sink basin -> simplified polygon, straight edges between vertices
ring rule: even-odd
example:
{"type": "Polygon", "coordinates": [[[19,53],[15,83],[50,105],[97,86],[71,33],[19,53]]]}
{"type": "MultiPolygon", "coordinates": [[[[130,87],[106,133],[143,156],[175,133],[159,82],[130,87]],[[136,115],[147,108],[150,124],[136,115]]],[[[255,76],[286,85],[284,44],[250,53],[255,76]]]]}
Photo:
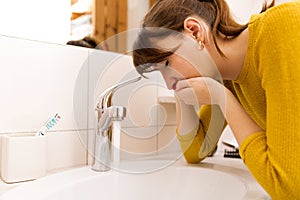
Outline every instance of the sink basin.
{"type": "MultiPolygon", "coordinates": [[[[89,167],[85,167],[66,171],[47,176],[38,180],[26,183],[8,191],[0,197],[1,200],[17,200],[21,199],[40,200],[100,200],[98,199],[113,200],[171,200],[180,199],[197,200],[201,199],[208,200],[220,200],[224,199],[239,200],[243,199],[247,191],[246,184],[236,177],[216,170],[198,167],[188,166],[179,166],[173,165],[156,171],[136,174],[119,172],[113,170],[106,172],[94,172],[89,167]]],[[[140,164],[131,163],[132,166],[137,166],[140,164]]]]}

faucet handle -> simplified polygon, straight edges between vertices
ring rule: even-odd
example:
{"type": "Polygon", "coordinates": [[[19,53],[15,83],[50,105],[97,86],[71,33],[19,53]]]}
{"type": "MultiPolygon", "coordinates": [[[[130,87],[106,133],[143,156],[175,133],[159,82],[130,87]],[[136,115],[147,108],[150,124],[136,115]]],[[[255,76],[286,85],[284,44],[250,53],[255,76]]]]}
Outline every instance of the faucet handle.
{"type": "Polygon", "coordinates": [[[126,108],[121,106],[112,106],[108,108],[107,108],[101,116],[99,121],[98,123],[98,127],[102,130],[100,131],[104,131],[108,130],[113,120],[114,121],[121,121],[125,118],[126,114],[126,108]]]}
{"type": "Polygon", "coordinates": [[[109,112],[109,117],[113,118],[111,119],[115,121],[120,121],[124,119],[126,116],[126,108],[121,106],[111,106],[111,108],[110,106],[108,110],[109,112]]]}

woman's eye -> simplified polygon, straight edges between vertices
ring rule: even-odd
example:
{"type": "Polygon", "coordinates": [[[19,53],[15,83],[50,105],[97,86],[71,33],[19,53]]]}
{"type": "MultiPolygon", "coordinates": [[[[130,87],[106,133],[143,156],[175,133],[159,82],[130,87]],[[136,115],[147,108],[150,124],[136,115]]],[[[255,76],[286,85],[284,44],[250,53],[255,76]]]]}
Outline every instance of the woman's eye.
{"type": "Polygon", "coordinates": [[[169,65],[169,61],[167,60],[165,64],[165,67],[168,67],[169,65]]]}

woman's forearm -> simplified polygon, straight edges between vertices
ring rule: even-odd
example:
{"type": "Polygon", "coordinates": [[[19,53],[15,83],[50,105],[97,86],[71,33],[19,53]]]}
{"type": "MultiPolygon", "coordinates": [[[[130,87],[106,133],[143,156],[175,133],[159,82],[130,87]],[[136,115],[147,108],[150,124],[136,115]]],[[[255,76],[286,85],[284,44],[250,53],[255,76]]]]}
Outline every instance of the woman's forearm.
{"type": "Polygon", "coordinates": [[[178,134],[182,136],[183,135],[185,135],[191,132],[196,127],[198,127],[199,122],[199,118],[197,114],[193,105],[188,105],[184,103],[179,99],[177,97],[176,102],[176,110],[177,124],[178,134]]]}
{"type": "Polygon", "coordinates": [[[220,102],[219,105],[225,117],[227,122],[231,129],[239,145],[249,136],[256,132],[263,131],[249,115],[231,92],[227,89],[225,91],[225,102],[220,102]]]}
{"type": "MultiPolygon", "coordinates": [[[[187,107],[195,102],[196,102],[200,105],[215,104],[219,105],[224,116],[228,124],[232,130],[239,144],[240,144],[249,136],[254,133],[262,131],[262,130],[249,115],[231,92],[231,91],[218,82],[213,79],[206,77],[199,77],[197,78],[192,78],[187,80],[179,81],[177,84],[176,94],[179,96],[179,102],[182,101],[182,105],[187,104],[186,106],[182,106],[182,108],[177,110],[181,112],[181,117],[179,121],[179,128],[184,126],[185,122],[190,124],[195,123],[193,120],[189,123],[190,119],[186,116],[193,116],[191,119],[196,119],[196,113],[192,115],[192,109],[187,107]],[[183,107],[190,111],[189,112],[183,111],[183,107]]],[[[183,131],[182,134],[186,129],[186,127],[183,131]]]]}

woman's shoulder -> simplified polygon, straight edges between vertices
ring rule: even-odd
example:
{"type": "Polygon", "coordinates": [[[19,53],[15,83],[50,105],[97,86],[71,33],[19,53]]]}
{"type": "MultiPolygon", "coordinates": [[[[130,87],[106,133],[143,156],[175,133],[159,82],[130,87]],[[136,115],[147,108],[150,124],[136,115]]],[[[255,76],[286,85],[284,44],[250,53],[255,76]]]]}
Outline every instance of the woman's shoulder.
{"type": "Polygon", "coordinates": [[[271,8],[267,10],[264,14],[268,17],[272,16],[273,15],[279,16],[281,17],[285,17],[284,14],[289,15],[295,15],[295,14],[299,16],[300,10],[300,0],[293,0],[295,1],[291,1],[283,3],[282,3],[271,8]]]}
{"type": "Polygon", "coordinates": [[[248,25],[249,31],[249,39],[253,45],[256,44],[269,43],[266,45],[271,45],[269,42],[276,40],[283,40],[287,39],[289,40],[297,36],[299,32],[300,26],[299,19],[300,21],[300,0],[295,1],[287,2],[275,6],[260,14],[252,15],[248,25]]]}
{"type": "Polygon", "coordinates": [[[287,22],[285,21],[292,19],[296,19],[298,22],[300,15],[300,0],[295,0],[293,1],[285,2],[270,8],[266,11],[262,13],[252,15],[249,23],[252,23],[256,21],[259,21],[265,24],[266,23],[270,22],[271,23],[277,23],[283,21],[287,22]]]}

